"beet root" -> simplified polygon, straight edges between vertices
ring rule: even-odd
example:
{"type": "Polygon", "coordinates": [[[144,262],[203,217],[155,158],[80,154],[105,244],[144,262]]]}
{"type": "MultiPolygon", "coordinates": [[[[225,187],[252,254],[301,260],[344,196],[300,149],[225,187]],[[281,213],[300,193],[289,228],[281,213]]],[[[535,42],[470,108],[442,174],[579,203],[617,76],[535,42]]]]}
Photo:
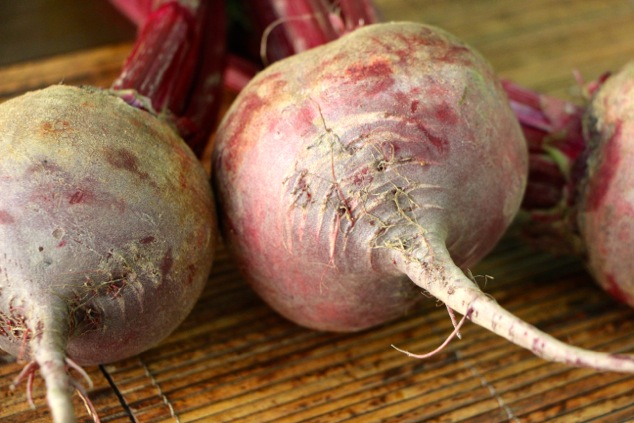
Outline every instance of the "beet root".
{"type": "Polygon", "coordinates": [[[422,299],[421,288],[473,321],[546,359],[607,370],[634,371],[633,359],[579,349],[557,341],[503,309],[462,272],[492,250],[518,211],[526,182],[528,154],[520,129],[492,69],[481,56],[446,32],[420,24],[392,23],[365,26],[331,43],[277,62],[256,76],[240,94],[219,126],[214,153],[214,181],[220,206],[221,227],[236,260],[247,281],[273,308],[294,322],[318,330],[351,331],[364,329],[403,315],[422,299]]]}
{"type": "Polygon", "coordinates": [[[523,202],[520,221],[522,236],[534,245],[551,253],[576,255],[582,259],[596,282],[613,297],[619,301],[634,306],[634,265],[629,258],[634,244],[634,202],[632,198],[634,175],[629,164],[634,160],[634,101],[634,62],[630,62],[619,73],[603,75],[585,86],[589,103],[582,107],[557,98],[533,92],[509,82],[505,84],[513,107],[521,123],[531,150],[531,169],[529,173],[529,186],[523,202]]]}
{"type": "Polygon", "coordinates": [[[584,133],[587,140],[588,150],[583,158],[587,158],[585,175],[580,182],[576,221],[582,238],[587,264],[596,281],[615,298],[634,307],[634,263],[631,259],[634,240],[634,175],[631,164],[634,160],[634,62],[630,62],[620,72],[609,77],[596,92],[584,117],[584,133]]]}
{"type": "Polygon", "coordinates": [[[177,327],[189,313],[200,294],[210,272],[216,239],[214,206],[207,176],[196,157],[169,125],[148,113],[131,107],[120,98],[106,91],[55,85],[8,101],[0,105],[0,189],[3,198],[0,207],[0,348],[30,363],[19,378],[31,377],[38,366],[46,382],[48,402],[56,422],[75,421],[70,394],[74,388],[84,392],[68,373],[71,369],[110,362],[137,354],[155,345],[177,327]]]}

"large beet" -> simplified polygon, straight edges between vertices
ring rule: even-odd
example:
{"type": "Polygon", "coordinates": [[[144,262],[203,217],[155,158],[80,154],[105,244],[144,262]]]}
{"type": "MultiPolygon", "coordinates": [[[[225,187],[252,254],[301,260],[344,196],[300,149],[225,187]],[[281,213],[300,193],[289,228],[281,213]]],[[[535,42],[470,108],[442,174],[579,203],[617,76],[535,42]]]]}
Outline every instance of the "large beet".
{"type": "Polygon", "coordinates": [[[193,152],[202,153],[214,125],[219,103],[225,40],[225,2],[201,2],[197,0],[157,0],[152,3],[134,46],[110,90],[54,86],[18,97],[0,105],[0,306],[0,347],[27,363],[13,384],[26,380],[27,396],[32,406],[31,389],[38,368],[46,382],[48,404],[55,423],[76,422],[71,393],[76,390],[96,422],[100,419],[84,387],[69,375],[77,372],[90,381],[81,365],[103,364],[135,355],[157,344],[183,321],[199,296],[210,272],[217,235],[215,210],[208,176],[193,152]]]}
{"type": "Polygon", "coordinates": [[[531,151],[531,167],[529,175],[529,186],[522,207],[522,234],[534,244],[551,252],[577,255],[583,260],[596,281],[617,300],[634,306],[634,263],[629,258],[634,245],[634,173],[631,166],[634,156],[634,61],[615,74],[607,74],[587,85],[590,96],[587,104],[581,106],[525,89],[511,82],[506,82],[506,89],[528,140],[531,151]]]}
{"type": "Polygon", "coordinates": [[[110,362],[136,354],[154,345],[177,327],[191,310],[205,283],[211,267],[215,242],[215,218],[211,191],[205,172],[195,156],[170,126],[144,111],[131,107],[118,97],[106,91],[62,86],[54,86],[7,101],[0,107],[0,177],[0,348],[25,360],[37,362],[47,383],[49,402],[54,411],[60,410],[56,421],[72,421],[70,406],[56,408],[53,404],[68,401],[71,385],[65,370],[67,364],[91,365],[110,362]]]}
{"type": "Polygon", "coordinates": [[[584,117],[584,127],[589,150],[584,155],[588,162],[585,175],[580,183],[579,191],[577,220],[584,243],[588,266],[599,284],[616,298],[634,306],[634,262],[630,259],[634,246],[634,172],[631,167],[634,160],[634,62],[631,62],[618,73],[609,77],[595,95],[584,117]]]}
{"type": "Polygon", "coordinates": [[[631,358],[585,351],[557,341],[507,312],[485,294],[463,272],[491,250],[514,217],[520,204],[527,175],[527,154],[525,142],[507,99],[489,64],[470,48],[443,31],[413,22],[369,25],[331,43],[277,62],[259,74],[239,95],[220,126],[214,152],[214,180],[221,208],[221,226],[243,273],[257,292],[280,313],[301,325],[324,330],[347,331],[367,328],[404,314],[423,298],[420,287],[473,321],[546,358],[575,365],[626,371],[634,370],[631,358]]]}

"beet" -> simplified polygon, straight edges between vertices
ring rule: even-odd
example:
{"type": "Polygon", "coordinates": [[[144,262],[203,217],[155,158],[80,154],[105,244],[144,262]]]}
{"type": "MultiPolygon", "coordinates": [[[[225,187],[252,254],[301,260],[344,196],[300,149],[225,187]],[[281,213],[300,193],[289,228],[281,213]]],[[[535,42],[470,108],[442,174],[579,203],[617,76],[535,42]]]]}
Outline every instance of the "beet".
{"type": "Polygon", "coordinates": [[[464,272],[492,249],[516,214],[523,194],[527,175],[527,154],[525,140],[492,69],[480,55],[443,30],[415,23],[371,24],[328,44],[274,63],[245,86],[221,123],[215,142],[213,174],[224,236],[246,279],[268,304],[290,320],[314,329],[337,331],[362,330],[404,315],[423,299],[421,288],[469,319],[546,359],[607,370],[634,371],[632,358],[583,350],[564,344],[513,316],[480,290],[464,272]]]}
{"type": "Polygon", "coordinates": [[[197,159],[170,126],[143,111],[130,107],[121,99],[107,92],[64,86],[54,86],[7,101],[0,106],[0,149],[5,152],[0,160],[0,189],[3,193],[0,220],[0,347],[16,357],[37,361],[46,380],[50,399],[56,388],[66,392],[70,385],[65,369],[67,357],[80,365],[102,364],[134,355],[154,345],[175,329],[189,313],[202,290],[210,271],[215,243],[213,201],[205,173],[197,159]]]}
{"type": "Polygon", "coordinates": [[[619,72],[612,75],[606,74],[588,86],[589,97],[587,105],[580,106],[552,97],[538,94],[507,81],[506,88],[531,147],[532,166],[529,181],[533,189],[527,191],[522,207],[525,224],[521,234],[533,244],[555,254],[573,254],[582,258],[596,282],[617,300],[634,306],[634,266],[629,258],[634,242],[634,200],[630,198],[634,183],[634,176],[628,165],[634,156],[632,142],[634,135],[634,62],[630,62],[619,72]]]}
{"type": "Polygon", "coordinates": [[[76,372],[88,379],[81,366],[102,364],[133,356],[159,343],[186,318],[201,293],[210,272],[217,236],[215,209],[208,175],[192,149],[202,152],[210,130],[208,119],[217,109],[220,63],[224,42],[224,26],[220,24],[203,33],[202,28],[215,16],[224,16],[222,3],[158,1],[112,89],[56,85],[0,103],[0,191],[0,348],[27,363],[13,385],[25,379],[30,403],[32,383],[38,367],[46,383],[48,403],[55,423],[76,421],[71,395],[76,389],[97,422],[98,418],[83,386],[70,375],[76,372]],[[215,34],[219,45],[212,43],[215,34]]]}
{"type": "Polygon", "coordinates": [[[630,258],[634,245],[634,174],[630,165],[634,159],[634,62],[630,62],[618,73],[608,78],[595,95],[584,118],[586,136],[588,141],[587,162],[586,172],[579,188],[578,224],[581,235],[585,241],[585,253],[590,270],[600,285],[615,298],[634,307],[634,264],[630,258]]]}

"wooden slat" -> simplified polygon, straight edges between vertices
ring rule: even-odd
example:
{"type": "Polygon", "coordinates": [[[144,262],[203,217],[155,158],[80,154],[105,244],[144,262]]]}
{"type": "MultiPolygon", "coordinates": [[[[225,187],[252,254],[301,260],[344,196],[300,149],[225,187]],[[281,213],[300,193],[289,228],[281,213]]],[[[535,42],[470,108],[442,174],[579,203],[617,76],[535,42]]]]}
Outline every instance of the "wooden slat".
{"type": "Polygon", "coordinates": [[[49,59],[22,63],[0,68],[0,102],[25,92],[42,88],[55,84],[80,85],[90,85],[107,88],[115,79],[124,61],[131,49],[131,44],[123,43],[53,57],[49,59]]]}

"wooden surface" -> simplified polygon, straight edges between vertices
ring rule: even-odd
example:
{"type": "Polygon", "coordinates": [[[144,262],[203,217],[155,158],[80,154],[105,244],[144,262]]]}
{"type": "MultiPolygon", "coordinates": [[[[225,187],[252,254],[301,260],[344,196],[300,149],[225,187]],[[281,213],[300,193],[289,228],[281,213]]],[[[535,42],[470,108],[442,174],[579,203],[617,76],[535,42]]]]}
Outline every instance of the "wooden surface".
{"type": "Polygon", "coordinates": [[[137,29],[106,0],[91,1],[73,0],[21,0],[19,1],[0,1],[0,66],[71,52],[80,49],[93,48],[111,43],[132,40],[137,29]]]}
{"type": "MultiPolygon", "coordinates": [[[[447,337],[452,327],[445,308],[430,299],[419,310],[395,322],[356,334],[323,334],[298,327],[275,314],[258,299],[243,282],[225,253],[220,251],[206,291],[191,315],[173,335],[152,350],[124,361],[87,369],[96,385],[90,393],[103,422],[226,422],[230,421],[251,422],[508,422],[619,422],[634,421],[634,376],[577,369],[544,361],[471,323],[462,330],[463,339],[454,341],[436,357],[423,361],[412,359],[390,348],[390,343],[417,352],[431,351],[447,337]]],[[[634,3],[628,0],[524,1],[473,1],[375,0],[387,20],[409,19],[429,22],[453,32],[481,51],[502,75],[529,87],[573,99],[579,94],[571,73],[574,68],[589,80],[634,58],[634,3]]],[[[562,340],[584,347],[613,352],[634,352],[634,309],[617,304],[597,288],[577,260],[552,257],[532,251],[509,236],[472,273],[496,277],[486,281],[485,290],[511,311],[562,340]]],[[[0,68],[0,101],[53,83],[109,85],[129,50],[129,42],[108,44],[0,68]]],[[[11,392],[8,385],[22,367],[10,357],[0,354],[0,422],[49,422],[42,381],[36,382],[34,393],[37,410],[29,410],[23,385],[11,392]]],[[[75,400],[81,421],[90,421],[79,399],[75,400]]]]}

